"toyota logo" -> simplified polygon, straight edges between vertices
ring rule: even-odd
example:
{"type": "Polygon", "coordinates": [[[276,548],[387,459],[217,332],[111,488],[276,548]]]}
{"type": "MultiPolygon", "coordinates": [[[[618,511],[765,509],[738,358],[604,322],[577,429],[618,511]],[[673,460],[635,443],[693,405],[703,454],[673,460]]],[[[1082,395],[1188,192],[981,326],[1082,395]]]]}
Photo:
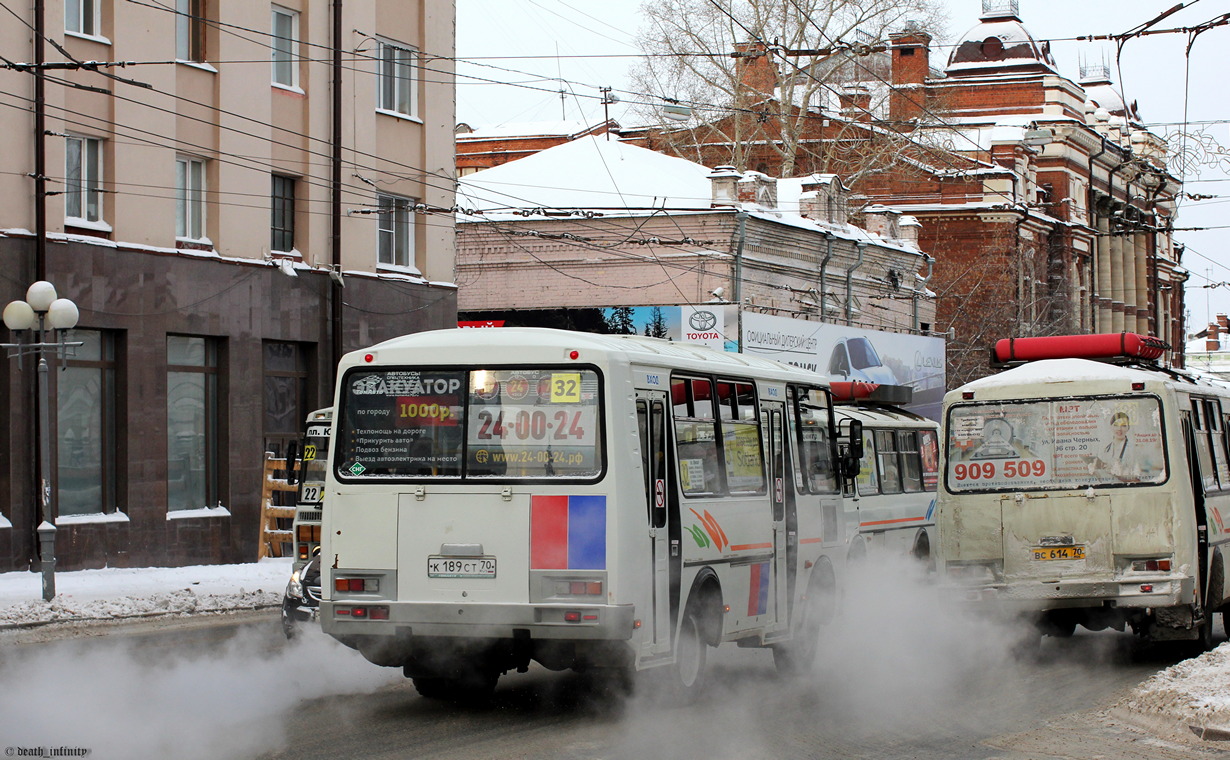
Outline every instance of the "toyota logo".
{"type": "Polygon", "coordinates": [[[689,324],[694,330],[701,331],[707,331],[711,330],[716,326],[717,318],[713,312],[705,310],[706,311],[696,311],[691,314],[689,318],[689,324]]]}

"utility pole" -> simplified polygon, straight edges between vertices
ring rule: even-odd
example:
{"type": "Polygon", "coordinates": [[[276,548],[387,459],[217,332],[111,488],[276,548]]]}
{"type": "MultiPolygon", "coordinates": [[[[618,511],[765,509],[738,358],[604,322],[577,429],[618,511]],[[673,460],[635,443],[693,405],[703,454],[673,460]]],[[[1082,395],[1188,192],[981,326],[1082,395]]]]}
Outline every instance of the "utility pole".
{"type": "MultiPolygon", "coordinates": [[[[328,374],[331,380],[344,351],[343,330],[343,305],[341,269],[342,263],[342,123],[342,40],[343,0],[332,0],[332,92],[331,105],[332,115],[331,156],[331,232],[330,241],[332,270],[336,275],[328,285],[330,296],[331,354],[331,370],[328,374]]],[[[332,381],[328,396],[332,396],[332,381]]]]}

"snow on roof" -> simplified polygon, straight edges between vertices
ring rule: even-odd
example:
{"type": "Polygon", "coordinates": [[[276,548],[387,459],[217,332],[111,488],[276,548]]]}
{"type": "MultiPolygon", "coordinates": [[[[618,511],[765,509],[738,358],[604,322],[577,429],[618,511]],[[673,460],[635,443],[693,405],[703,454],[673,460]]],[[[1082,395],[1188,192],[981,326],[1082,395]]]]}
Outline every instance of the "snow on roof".
{"type": "MultiPolygon", "coordinates": [[[[1113,380],[1140,381],[1158,380],[1158,375],[1153,372],[1083,359],[1055,359],[1029,362],[970,382],[958,389],[965,391],[984,391],[989,389],[1020,385],[1040,385],[1046,383],[1062,383],[1113,380]]],[[[1038,394],[1043,395],[1052,392],[1039,389],[1038,394]]]]}
{"type": "Polygon", "coordinates": [[[1048,43],[1040,44],[1036,41],[1015,15],[985,14],[982,22],[960,37],[963,41],[954,46],[945,71],[949,75],[990,70],[1017,69],[1024,68],[1045,70],[1058,73],[1048,43]]]}
{"type": "Polygon", "coordinates": [[[709,210],[711,205],[710,169],[699,164],[606,137],[588,136],[552,147],[521,159],[465,176],[459,180],[457,205],[490,213],[512,208],[609,209],[657,207],[709,210]]]}

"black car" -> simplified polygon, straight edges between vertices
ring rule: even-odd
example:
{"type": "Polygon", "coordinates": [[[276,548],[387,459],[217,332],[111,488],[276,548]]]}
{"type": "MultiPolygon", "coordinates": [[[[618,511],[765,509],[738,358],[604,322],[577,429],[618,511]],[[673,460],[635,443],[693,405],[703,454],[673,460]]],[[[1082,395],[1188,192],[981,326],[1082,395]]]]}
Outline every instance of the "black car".
{"type": "Polygon", "coordinates": [[[301,624],[316,620],[321,599],[321,584],[320,557],[318,553],[305,565],[294,571],[286,589],[282,606],[282,613],[281,617],[283,630],[287,638],[293,638],[298,628],[301,624]]]}

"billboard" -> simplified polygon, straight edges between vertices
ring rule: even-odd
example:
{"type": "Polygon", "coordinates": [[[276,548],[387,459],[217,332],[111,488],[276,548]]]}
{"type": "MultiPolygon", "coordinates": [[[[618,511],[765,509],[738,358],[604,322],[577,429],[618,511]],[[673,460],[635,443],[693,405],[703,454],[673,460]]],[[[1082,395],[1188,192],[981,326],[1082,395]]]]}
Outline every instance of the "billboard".
{"type": "MultiPolygon", "coordinates": [[[[913,389],[913,400],[907,408],[938,421],[945,387],[945,342],[942,338],[880,331],[749,312],[742,314],[742,353],[769,358],[824,374],[832,381],[856,380],[875,383],[907,386],[913,389]]],[[[739,316],[736,306],[729,304],[701,304],[696,305],[649,307],[625,307],[619,311],[627,332],[698,344],[733,352],[739,350],[739,316]]],[[[608,320],[617,309],[605,309],[608,320]]]]}

